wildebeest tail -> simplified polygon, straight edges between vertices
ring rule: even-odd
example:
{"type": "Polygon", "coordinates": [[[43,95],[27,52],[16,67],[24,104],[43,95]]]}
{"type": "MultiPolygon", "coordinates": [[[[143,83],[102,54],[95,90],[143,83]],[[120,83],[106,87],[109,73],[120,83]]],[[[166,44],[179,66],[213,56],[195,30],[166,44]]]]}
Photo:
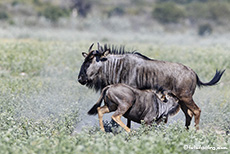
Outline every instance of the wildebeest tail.
{"type": "Polygon", "coordinates": [[[175,107],[170,110],[169,109],[169,113],[168,111],[169,116],[172,116],[178,113],[180,109],[180,105],[178,103],[175,107]]]}
{"type": "Polygon", "coordinates": [[[200,80],[198,76],[196,74],[197,82],[198,87],[206,86],[210,86],[214,85],[220,80],[222,76],[225,71],[226,70],[220,71],[216,70],[216,73],[212,80],[210,82],[204,83],[201,81],[200,80]]]}
{"type": "Polygon", "coordinates": [[[110,86],[108,86],[104,88],[101,93],[99,100],[97,102],[88,112],[89,115],[96,115],[98,113],[97,108],[101,106],[102,101],[104,98],[106,92],[109,87],[110,86]]]}

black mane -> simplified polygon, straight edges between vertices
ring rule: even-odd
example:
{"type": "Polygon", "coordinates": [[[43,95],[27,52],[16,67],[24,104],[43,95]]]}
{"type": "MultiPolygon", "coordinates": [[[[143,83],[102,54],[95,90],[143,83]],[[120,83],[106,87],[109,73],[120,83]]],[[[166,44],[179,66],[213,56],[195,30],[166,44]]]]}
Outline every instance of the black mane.
{"type": "Polygon", "coordinates": [[[135,54],[141,57],[146,60],[153,60],[147,57],[148,56],[143,55],[135,50],[131,51],[127,51],[126,52],[125,47],[126,46],[122,45],[120,47],[114,46],[116,45],[104,44],[104,47],[101,47],[103,51],[103,52],[108,51],[109,51],[110,54],[118,55],[131,54],[135,54]]]}

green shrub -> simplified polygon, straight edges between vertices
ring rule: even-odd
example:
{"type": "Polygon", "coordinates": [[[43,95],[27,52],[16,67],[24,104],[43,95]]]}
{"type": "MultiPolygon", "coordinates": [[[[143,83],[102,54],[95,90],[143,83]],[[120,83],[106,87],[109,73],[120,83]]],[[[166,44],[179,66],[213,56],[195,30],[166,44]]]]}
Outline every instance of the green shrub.
{"type": "Polygon", "coordinates": [[[210,24],[201,24],[200,26],[199,24],[198,33],[200,36],[209,35],[212,33],[212,28],[210,24]]]}
{"type": "Polygon", "coordinates": [[[70,15],[70,11],[66,9],[62,9],[62,8],[55,6],[49,5],[45,7],[44,10],[43,10],[38,14],[42,16],[43,16],[48,19],[52,21],[52,22],[56,22],[60,19],[58,18],[64,17],[68,17],[70,15]]]}
{"type": "Polygon", "coordinates": [[[40,0],[33,0],[33,3],[36,5],[41,5],[42,3],[41,4],[40,0]]]}
{"type": "Polygon", "coordinates": [[[167,2],[172,1],[176,3],[182,4],[186,4],[191,2],[195,0],[157,0],[157,2],[167,2]]]}
{"type": "Polygon", "coordinates": [[[86,17],[89,12],[90,12],[91,8],[91,2],[88,0],[71,0],[72,2],[71,7],[72,9],[76,9],[79,15],[79,16],[84,17],[86,17]]]}
{"type": "Polygon", "coordinates": [[[13,6],[19,5],[18,4],[19,2],[18,1],[14,1],[10,4],[13,6]]]}
{"type": "Polygon", "coordinates": [[[0,13],[0,20],[6,20],[10,17],[9,16],[6,12],[2,11],[0,13]]]}
{"type": "Polygon", "coordinates": [[[162,23],[176,23],[181,19],[185,17],[185,11],[177,5],[175,3],[167,2],[165,3],[158,3],[154,9],[153,12],[153,17],[157,20],[162,23]]]}
{"type": "Polygon", "coordinates": [[[7,21],[9,22],[8,23],[11,25],[15,25],[15,22],[11,19],[7,21]]]}
{"type": "Polygon", "coordinates": [[[210,17],[209,18],[213,20],[220,20],[221,18],[225,18],[230,19],[229,17],[230,11],[230,5],[228,3],[224,3],[214,2],[212,3],[207,3],[208,5],[210,15],[209,15],[210,17]]]}
{"type": "Polygon", "coordinates": [[[111,9],[108,13],[108,17],[115,16],[121,16],[125,14],[125,11],[123,7],[118,6],[116,7],[111,9]]]}
{"type": "Polygon", "coordinates": [[[229,16],[230,12],[230,4],[226,2],[209,2],[205,3],[196,2],[189,4],[187,7],[187,14],[189,18],[197,20],[199,19],[203,19],[212,20],[216,22],[218,22],[222,20],[230,20],[229,16]],[[194,11],[195,10],[197,11],[194,11]]]}

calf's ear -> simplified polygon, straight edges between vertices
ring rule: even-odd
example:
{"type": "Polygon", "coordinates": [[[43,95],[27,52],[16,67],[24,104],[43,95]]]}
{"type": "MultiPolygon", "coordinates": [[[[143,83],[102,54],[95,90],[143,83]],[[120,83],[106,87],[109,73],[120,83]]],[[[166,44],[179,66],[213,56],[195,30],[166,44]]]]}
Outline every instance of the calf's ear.
{"type": "Polygon", "coordinates": [[[82,56],[86,58],[88,55],[86,52],[82,52],[82,56]]]}

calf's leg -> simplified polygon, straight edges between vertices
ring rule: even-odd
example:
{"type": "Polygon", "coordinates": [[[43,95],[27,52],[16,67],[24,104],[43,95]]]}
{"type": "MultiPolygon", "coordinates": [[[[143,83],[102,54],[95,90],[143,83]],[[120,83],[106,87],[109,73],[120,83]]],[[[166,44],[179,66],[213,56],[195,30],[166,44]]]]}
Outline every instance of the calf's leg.
{"type": "Polygon", "coordinates": [[[116,122],[128,132],[132,131],[129,129],[131,128],[128,128],[121,120],[121,116],[123,115],[112,115],[112,119],[116,122]]]}
{"type": "Polygon", "coordinates": [[[127,127],[130,128],[131,128],[131,120],[129,119],[127,119],[127,127]]]}
{"type": "Polygon", "coordinates": [[[124,103],[121,105],[122,104],[118,105],[117,109],[113,115],[112,114],[112,119],[116,122],[128,132],[130,132],[130,128],[127,127],[121,120],[121,116],[123,116],[131,106],[131,104],[125,103],[124,103]]]}
{"type": "Polygon", "coordinates": [[[108,107],[105,105],[101,107],[99,107],[97,108],[99,121],[100,129],[105,132],[104,126],[103,123],[103,116],[105,113],[109,113],[110,112],[108,107]]]}

